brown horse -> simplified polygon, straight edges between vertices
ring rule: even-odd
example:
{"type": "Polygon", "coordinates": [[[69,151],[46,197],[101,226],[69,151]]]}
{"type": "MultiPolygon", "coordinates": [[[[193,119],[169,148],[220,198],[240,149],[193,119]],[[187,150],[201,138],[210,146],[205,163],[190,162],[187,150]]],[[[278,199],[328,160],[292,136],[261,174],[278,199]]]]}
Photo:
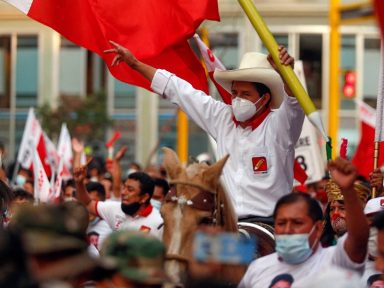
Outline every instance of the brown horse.
{"type": "MultiPolygon", "coordinates": [[[[164,226],[163,239],[167,249],[167,270],[173,281],[180,283],[192,257],[192,249],[194,233],[198,228],[201,223],[210,223],[221,226],[223,231],[232,232],[237,232],[237,219],[234,210],[228,197],[219,180],[223,168],[229,156],[225,157],[211,166],[204,163],[194,163],[185,168],[181,164],[175,152],[168,148],[163,148],[164,156],[164,166],[167,171],[170,183],[172,188],[168,194],[166,200],[161,209],[161,214],[164,220],[164,226]]],[[[224,275],[222,279],[237,283],[241,278],[245,269],[236,269],[233,267],[224,267],[222,273],[224,275]]]]}

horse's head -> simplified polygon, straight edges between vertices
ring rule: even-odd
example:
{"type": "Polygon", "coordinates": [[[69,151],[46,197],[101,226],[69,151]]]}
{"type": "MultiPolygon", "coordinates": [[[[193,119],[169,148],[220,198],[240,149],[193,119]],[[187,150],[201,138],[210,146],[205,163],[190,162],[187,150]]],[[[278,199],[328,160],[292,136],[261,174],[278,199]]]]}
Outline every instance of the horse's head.
{"type": "MultiPolygon", "coordinates": [[[[175,152],[168,148],[163,148],[164,154],[164,166],[167,171],[171,188],[161,209],[161,214],[164,220],[164,228],[163,239],[167,248],[168,260],[176,260],[178,268],[177,274],[182,266],[186,267],[180,263],[187,264],[192,255],[192,246],[194,233],[200,224],[213,223],[222,224],[224,223],[217,223],[219,220],[218,215],[223,214],[219,211],[224,198],[219,179],[223,168],[229,156],[227,156],[210,166],[204,163],[194,163],[185,168],[181,164],[175,152]]],[[[227,207],[229,212],[233,211],[232,207],[227,207]]],[[[230,205],[228,201],[224,203],[230,205]]]]}

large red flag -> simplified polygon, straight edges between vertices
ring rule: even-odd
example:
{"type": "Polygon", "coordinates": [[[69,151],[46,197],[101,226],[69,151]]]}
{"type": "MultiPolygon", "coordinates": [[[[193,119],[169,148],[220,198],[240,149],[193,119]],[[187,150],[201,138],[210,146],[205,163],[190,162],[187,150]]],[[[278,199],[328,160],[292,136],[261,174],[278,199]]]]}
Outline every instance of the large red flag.
{"type": "Polygon", "coordinates": [[[107,40],[112,40],[130,49],[137,58],[157,68],[164,68],[189,81],[195,88],[207,90],[207,85],[203,69],[188,44],[187,39],[191,37],[204,19],[219,20],[217,0],[196,0],[192,1],[178,0],[143,0],[137,1],[115,0],[27,0],[4,0],[15,6],[30,17],[52,28],[71,41],[98,54],[104,59],[113,75],[122,81],[149,89],[149,82],[125,65],[111,68],[110,64],[114,56],[109,54],[103,54],[102,51],[111,48],[107,40]]]}
{"type": "MultiPolygon", "coordinates": [[[[373,169],[374,144],[375,132],[375,126],[376,112],[373,108],[361,101],[357,101],[361,123],[361,137],[354,156],[352,162],[356,167],[359,174],[363,175],[364,177],[368,178],[373,169]]],[[[384,145],[381,144],[379,156],[378,167],[384,164],[384,145]]]]}

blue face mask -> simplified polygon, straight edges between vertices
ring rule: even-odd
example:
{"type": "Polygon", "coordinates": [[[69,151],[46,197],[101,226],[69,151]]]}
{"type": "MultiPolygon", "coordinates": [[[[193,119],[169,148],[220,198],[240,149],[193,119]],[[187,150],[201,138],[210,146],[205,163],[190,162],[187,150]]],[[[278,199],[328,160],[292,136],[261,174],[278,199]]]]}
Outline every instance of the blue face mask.
{"type": "Polygon", "coordinates": [[[308,259],[312,255],[313,251],[313,246],[315,246],[317,241],[315,241],[314,245],[310,248],[309,239],[310,236],[313,232],[315,227],[314,225],[309,233],[301,234],[291,234],[275,235],[276,247],[276,251],[279,257],[285,262],[289,264],[298,264],[302,263],[308,259]]]}
{"type": "Polygon", "coordinates": [[[158,210],[160,210],[162,203],[160,201],[153,199],[150,200],[151,205],[157,209],[158,210]]]}
{"type": "Polygon", "coordinates": [[[21,175],[17,175],[16,178],[16,185],[18,186],[22,186],[24,185],[26,181],[26,177],[25,177],[21,175]]]}

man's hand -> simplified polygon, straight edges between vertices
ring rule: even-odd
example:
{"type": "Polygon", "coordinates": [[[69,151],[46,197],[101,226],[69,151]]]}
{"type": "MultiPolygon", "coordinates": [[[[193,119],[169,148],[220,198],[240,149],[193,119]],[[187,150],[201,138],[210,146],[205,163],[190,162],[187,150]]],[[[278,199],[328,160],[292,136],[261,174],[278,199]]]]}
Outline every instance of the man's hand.
{"type": "Polygon", "coordinates": [[[119,161],[124,157],[127,150],[128,150],[128,146],[123,146],[116,154],[114,157],[115,162],[116,161],[119,161]]]}
{"type": "Polygon", "coordinates": [[[82,165],[82,166],[75,168],[74,167],[73,173],[73,177],[75,181],[75,182],[80,184],[84,183],[84,181],[86,177],[87,170],[87,166],[86,165],[82,165]]]}
{"type": "Polygon", "coordinates": [[[371,187],[376,187],[379,193],[377,194],[380,195],[383,189],[383,174],[380,169],[379,167],[372,172],[370,173],[369,178],[370,183],[371,187]]]}
{"type": "Polygon", "coordinates": [[[75,153],[80,154],[84,151],[84,144],[76,139],[77,138],[73,138],[72,141],[72,148],[75,153]]]}
{"type": "Polygon", "coordinates": [[[357,175],[356,169],[354,165],[350,162],[342,158],[339,157],[334,160],[329,161],[328,166],[329,171],[330,169],[331,177],[334,181],[341,189],[343,191],[350,189],[353,189],[353,185],[357,175]]]}
{"type": "MultiPolygon", "coordinates": [[[[280,63],[283,65],[290,65],[292,68],[293,70],[294,66],[294,58],[289,55],[288,51],[284,46],[280,45],[278,48],[279,54],[280,63]]],[[[272,67],[279,73],[277,66],[273,60],[272,56],[270,53],[267,58],[272,67]]]]}
{"type": "Polygon", "coordinates": [[[133,68],[140,62],[136,59],[136,58],[128,49],[113,41],[109,41],[109,43],[115,48],[111,49],[108,49],[103,51],[103,53],[110,54],[108,53],[113,53],[117,54],[113,60],[111,65],[113,66],[117,66],[118,65],[122,62],[124,62],[129,66],[133,68]]]}

